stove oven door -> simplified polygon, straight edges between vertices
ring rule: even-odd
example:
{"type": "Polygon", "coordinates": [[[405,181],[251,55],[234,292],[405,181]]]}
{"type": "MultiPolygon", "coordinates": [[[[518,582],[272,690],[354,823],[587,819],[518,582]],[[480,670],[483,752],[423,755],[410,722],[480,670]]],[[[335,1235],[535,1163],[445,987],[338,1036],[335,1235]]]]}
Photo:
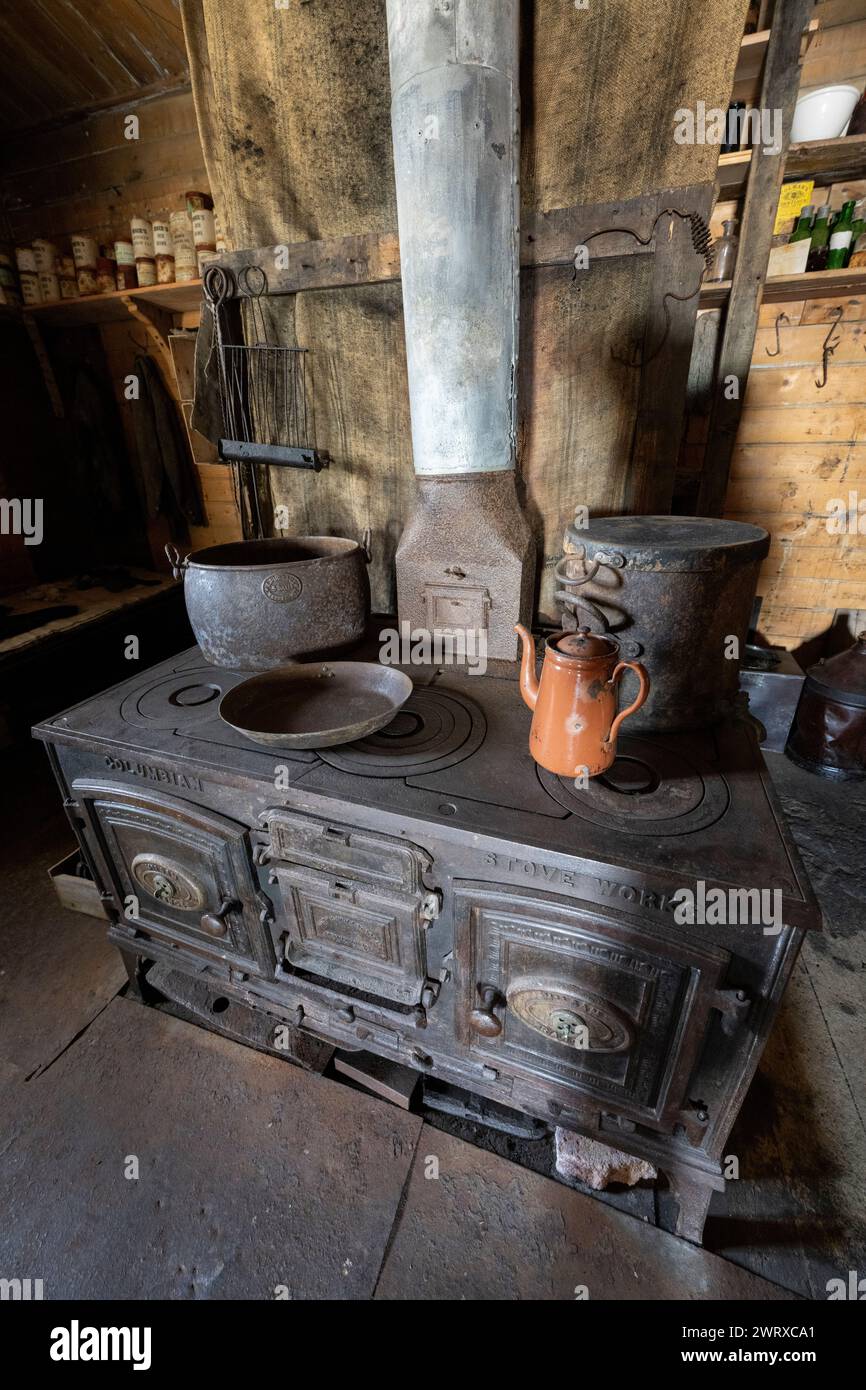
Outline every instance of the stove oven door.
{"type": "Polygon", "coordinates": [[[424,887],[423,878],[431,863],[425,852],[413,844],[376,833],[280,808],[268,812],[264,818],[270,841],[262,860],[269,866],[269,886],[280,891],[275,897],[276,931],[282,945],[283,968],[404,1005],[420,1004],[427,983],[425,933],[439,909],[439,894],[424,887]]]}
{"type": "Polygon", "coordinates": [[[610,1111],[667,1133],[687,1115],[689,1080],[696,1065],[728,954],[711,946],[669,938],[591,906],[582,907],[552,895],[464,882],[455,885],[455,926],[461,978],[458,1032],[476,1060],[525,1082],[548,1110],[551,1102],[598,1114],[610,1111]]]}
{"type": "Polygon", "coordinates": [[[274,967],[269,941],[258,919],[258,908],[244,825],[158,792],[143,793],[115,785],[76,781],[71,788],[91,844],[96,848],[106,883],[113,892],[117,913],[123,922],[142,936],[167,945],[188,947],[197,956],[220,959],[243,971],[270,975],[274,967]]]}

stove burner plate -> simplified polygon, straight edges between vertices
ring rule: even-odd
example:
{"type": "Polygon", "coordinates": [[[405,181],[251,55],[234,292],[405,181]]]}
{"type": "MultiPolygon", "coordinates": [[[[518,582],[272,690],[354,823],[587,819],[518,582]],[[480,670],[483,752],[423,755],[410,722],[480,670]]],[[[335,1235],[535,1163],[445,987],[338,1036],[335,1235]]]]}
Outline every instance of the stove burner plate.
{"type": "Polygon", "coordinates": [[[576,790],[571,779],[559,777],[541,768],[537,769],[541,784],[562,806],[586,820],[634,836],[654,836],[681,835],[704,829],[718,821],[727,809],[730,800],[727,784],[719,774],[701,770],[680,752],[648,740],[631,738],[621,740],[619,755],[608,772],[591,780],[585,791],[576,790]]]}
{"type": "Polygon", "coordinates": [[[354,743],[335,748],[319,750],[318,757],[342,771],[373,777],[404,777],[429,773],[459,763],[473,754],[483,742],[487,727],[485,718],[479,706],[469,697],[439,688],[417,688],[392,722],[376,733],[354,743]]]}
{"type": "Polygon", "coordinates": [[[122,703],[121,714],[124,721],[142,728],[171,729],[217,715],[220,699],[224,692],[245,678],[243,673],[218,671],[213,667],[197,667],[178,672],[128,696],[122,703]]]}

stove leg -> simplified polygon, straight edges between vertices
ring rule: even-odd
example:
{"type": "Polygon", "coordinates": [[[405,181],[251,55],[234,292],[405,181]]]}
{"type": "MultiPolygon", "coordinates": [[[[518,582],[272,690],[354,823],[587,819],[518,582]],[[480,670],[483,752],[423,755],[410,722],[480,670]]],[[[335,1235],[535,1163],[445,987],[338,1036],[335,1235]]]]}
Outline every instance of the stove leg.
{"type": "Polygon", "coordinates": [[[703,1232],[708,1210],[714,1187],[698,1178],[686,1177],[679,1173],[668,1175],[671,1192],[679,1208],[674,1228],[676,1234],[693,1243],[700,1245],[703,1240],[703,1232]]]}
{"type": "Polygon", "coordinates": [[[141,968],[144,958],[134,952],[117,947],[128,977],[127,997],[142,1003],[148,1003],[147,988],[141,968]]]}

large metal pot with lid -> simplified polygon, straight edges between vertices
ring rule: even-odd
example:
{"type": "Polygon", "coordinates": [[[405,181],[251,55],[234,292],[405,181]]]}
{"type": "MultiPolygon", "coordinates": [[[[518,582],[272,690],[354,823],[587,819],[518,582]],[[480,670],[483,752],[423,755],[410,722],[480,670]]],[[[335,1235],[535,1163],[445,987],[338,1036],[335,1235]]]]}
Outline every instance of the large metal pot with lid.
{"type": "Polygon", "coordinates": [[[361,640],[369,614],[368,537],[361,543],[343,537],[305,536],[232,542],[195,551],[182,559],[172,546],[165,547],[175,578],[183,578],[185,601],[190,622],[205,659],[217,666],[261,671],[285,664],[297,656],[330,650],[361,640]]]}
{"type": "MultiPolygon", "coordinates": [[[[652,673],[652,687],[645,704],[630,720],[629,732],[685,730],[706,727],[732,715],[737,705],[740,654],[744,651],[760,563],[769,549],[769,534],[761,527],[720,519],[670,516],[626,516],[592,519],[586,527],[570,526],[566,533],[566,553],[555,568],[559,586],[556,595],[566,611],[563,626],[588,626],[594,633],[608,633],[618,640],[623,658],[643,661],[652,673]]],[[[636,679],[628,674],[624,700],[637,691],[636,679]]]]}

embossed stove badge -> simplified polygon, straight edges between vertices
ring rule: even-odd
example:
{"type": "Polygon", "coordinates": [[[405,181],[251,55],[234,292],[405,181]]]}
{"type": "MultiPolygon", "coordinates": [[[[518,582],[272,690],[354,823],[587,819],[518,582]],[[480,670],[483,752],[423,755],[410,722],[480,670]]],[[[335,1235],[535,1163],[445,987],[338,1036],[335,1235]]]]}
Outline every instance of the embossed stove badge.
{"type": "Polygon", "coordinates": [[[205,905],[205,894],[201,885],[176,864],[159,856],[141,854],[132,859],[131,872],[136,881],[147,893],[158,901],[183,911],[199,910],[205,905]]]}
{"type": "Polygon", "coordinates": [[[289,572],[284,573],[275,572],[266,576],[262,582],[261,589],[265,597],[277,603],[285,604],[296,600],[302,592],[303,585],[301,580],[296,574],[289,572]]]}
{"type": "Polygon", "coordinates": [[[629,1050],[633,1041],[632,1028],[619,1012],[605,1000],[585,994],[570,986],[544,980],[522,979],[514,982],[507,992],[508,1006],[526,1025],[550,1040],[576,1049],[592,1052],[618,1053],[629,1050]]]}

